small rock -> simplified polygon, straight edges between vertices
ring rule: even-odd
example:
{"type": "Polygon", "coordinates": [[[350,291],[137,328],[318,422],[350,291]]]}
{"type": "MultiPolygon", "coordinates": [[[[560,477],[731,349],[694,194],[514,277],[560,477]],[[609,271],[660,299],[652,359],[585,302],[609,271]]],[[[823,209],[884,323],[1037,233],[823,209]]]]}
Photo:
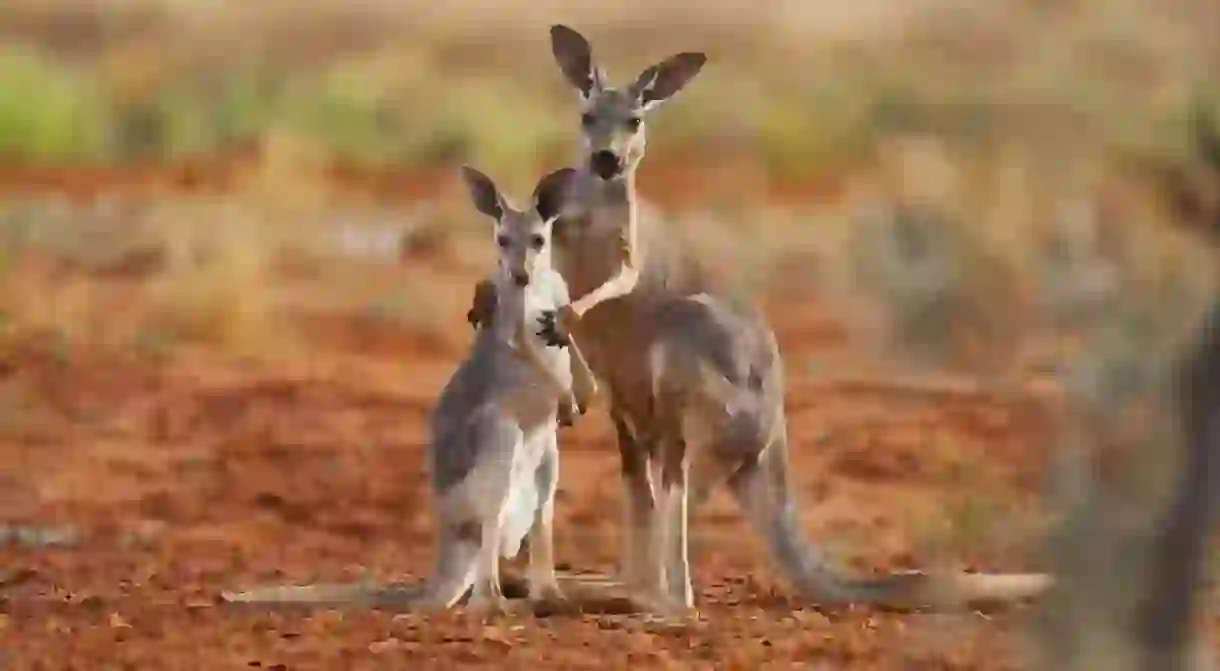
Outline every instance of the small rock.
{"type": "Polygon", "coordinates": [[[805,626],[829,626],[831,623],[830,619],[823,613],[816,610],[803,610],[793,610],[792,615],[793,619],[805,626]]]}
{"type": "Polygon", "coordinates": [[[75,527],[68,525],[57,527],[32,527],[20,526],[10,531],[9,538],[15,541],[17,545],[27,548],[34,549],[53,546],[64,547],[75,545],[79,538],[79,534],[75,527]]]}
{"type": "Polygon", "coordinates": [[[368,650],[374,654],[380,654],[394,651],[400,647],[401,641],[394,637],[390,638],[368,644],[368,650]]]}
{"type": "Polygon", "coordinates": [[[651,634],[671,634],[685,631],[694,623],[692,620],[680,617],[650,617],[640,624],[640,629],[651,634]]]}
{"type": "Polygon", "coordinates": [[[500,627],[484,626],[482,632],[482,636],[483,640],[497,645],[506,649],[513,647],[514,643],[500,627]]]}

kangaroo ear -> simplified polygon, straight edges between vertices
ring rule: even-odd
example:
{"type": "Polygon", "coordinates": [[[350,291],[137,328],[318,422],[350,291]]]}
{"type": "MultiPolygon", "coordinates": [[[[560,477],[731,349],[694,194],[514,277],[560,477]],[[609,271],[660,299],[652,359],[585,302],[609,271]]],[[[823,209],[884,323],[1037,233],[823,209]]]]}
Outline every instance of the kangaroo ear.
{"type": "Polygon", "coordinates": [[[673,96],[698,74],[707,61],[706,54],[694,52],[683,52],[670,57],[644,70],[630,89],[637,99],[642,109],[646,110],[656,107],[673,96]]]}
{"type": "Polygon", "coordinates": [[[559,216],[567,199],[572,180],[576,173],[575,169],[569,167],[556,170],[543,177],[535,188],[533,196],[535,207],[544,221],[549,221],[559,216]]]}
{"type": "Polygon", "coordinates": [[[561,24],[555,24],[550,29],[551,44],[553,55],[568,82],[579,91],[583,98],[588,99],[594,91],[602,89],[605,75],[594,66],[591,47],[585,37],[573,29],[561,24]]]}
{"type": "Polygon", "coordinates": [[[478,211],[499,221],[503,214],[503,207],[500,195],[494,183],[488,176],[476,169],[469,166],[462,166],[461,171],[472,201],[478,211]]]}

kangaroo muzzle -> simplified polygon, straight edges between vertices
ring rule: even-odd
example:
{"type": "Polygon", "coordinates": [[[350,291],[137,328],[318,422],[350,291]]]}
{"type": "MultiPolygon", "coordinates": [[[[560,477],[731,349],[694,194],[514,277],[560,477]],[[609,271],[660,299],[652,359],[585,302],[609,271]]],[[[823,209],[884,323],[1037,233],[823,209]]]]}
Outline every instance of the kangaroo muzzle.
{"type": "Polygon", "coordinates": [[[594,153],[590,156],[589,163],[591,170],[600,178],[604,180],[610,180],[620,175],[623,170],[623,165],[619,158],[614,152],[607,150],[601,150],[594,153]]]}

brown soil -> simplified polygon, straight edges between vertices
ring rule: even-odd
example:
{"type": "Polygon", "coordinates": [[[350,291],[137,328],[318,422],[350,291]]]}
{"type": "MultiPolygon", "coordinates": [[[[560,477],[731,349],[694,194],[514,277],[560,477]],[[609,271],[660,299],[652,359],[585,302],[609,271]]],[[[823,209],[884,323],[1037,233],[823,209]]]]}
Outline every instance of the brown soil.
{"type": "MultiPolygon", "coordinates": [[[[82,202],[104,195],[150,193],[211,193],[227,191],[259,164],[265,149],[252,142],[216,156],[202,155],[171,164],[133,164],[121,167],[65,166],[24,166],[0,164],[0,193],[51,193],[82,202]]],[[[770,177],[759,163],[743,157],[688,152],[677,157],[652,159],[643,169],[648,174],[640,187],[651,201],[663,206],[680,207],[711,197],[739,196],[745,190],[784,204],[834,200],[843,188],[840,176],[825,173],[795,181],[770,177]]],[[[340,161],[326,161],[320,170],[343,195],[374,198],[387,203],[408,203],[435,192],[447,183],[457,183],[454,169],[412,169],[362,166],[340,161]]],[[[555,166],[541,166],[541,171],[555,166]]]]}
{"type": "MultiPolygon", "coordinates": [[[[859,609],[831,612],[802,607],[723,494],[697,513],[691,533],[699,618],[684,627],[658,627],[631,615],[510,617],[484,624],[457,614],[430,616],[361,611],[240,609],[220,603],[219,592],[276,582],[419,579],[432,563],[431,513],[423,462],[424,421],[431,403],[469,339],[466,324],[456,319],[443,336],[411,350],[364,346],[386,338],[347,324],[342,347],[291,362],[253,364],[206,352],[184,351],[167,358],[57,349],[41,343],[12,344],[0,357],[0,521],[16,525],[72,525],[78,536],[63,547],[0,546],[0,668],[83,669],[589,668],[1017,669],[1019,632],[1029,611],[1019,608],[1002,614],[904,615],[859,609]]],[[[934,519],[965,486],[1018,503],[1037,497],[1045,452],[1045,417],[1034,409],[978,395],[922,393],[879,385],[830,385],[809,376],[800,361],[867,360],[816,301],[790,296],[769,305],[790,368],[789,404],[794,468],[806,529],[860,570],[921,566],[920,520],[934,519]]],[[[620,548],[618,462],[609,424],[599,409],[563,437],[563,470],[557,512],[558,560],[577,570],[612,572],[620,548]]],[[[40,186],[77,194],[180,180],[165,171],[133,171],[129,176],[43,171],[40,186]]],[[[1029,569],[1027,558],[976,547],[954,551],[955,566],[1029,569]]],[[[0,193],[33,187],[33,172],[1,171],[0,193]]]]}

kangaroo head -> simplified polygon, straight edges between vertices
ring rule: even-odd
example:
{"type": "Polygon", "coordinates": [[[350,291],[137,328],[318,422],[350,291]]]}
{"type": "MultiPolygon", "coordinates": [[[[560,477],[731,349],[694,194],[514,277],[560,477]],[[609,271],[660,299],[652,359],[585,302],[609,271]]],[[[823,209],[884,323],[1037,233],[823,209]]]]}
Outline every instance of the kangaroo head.
{"type": "Polygon", "coordinates": [[[522,288],[528,287],[537,268],[545,268],[550,266],[552,224],[560,213],[570,181],[575,172],[572,168],[559,169],[543,177],[538,183],[532,195],[531,208],[520,211],[511,206],[488,176],[472,167],[462,166],[462,175],[472,200],[477,210],[495,221],[494,231],[498,266],[504,280],[522,288]]]}
{"type": "Polygon", "coordinates": [[[590,172],[602,180],[614,180],[632,172],[644,155],[646,144],[644,115],[671,98],[699,73],[707,59],[703,53],[685,52],[674,55],[646,69],[630,84],[624,87],[613,87],[608,84],[605,72],[594,62],[589,42],[578,32],[564,25],[553,25],[550,32],[553,54],[567,80],[579,92],[582,105],[581,129],[582,147],[590,172]]]}

